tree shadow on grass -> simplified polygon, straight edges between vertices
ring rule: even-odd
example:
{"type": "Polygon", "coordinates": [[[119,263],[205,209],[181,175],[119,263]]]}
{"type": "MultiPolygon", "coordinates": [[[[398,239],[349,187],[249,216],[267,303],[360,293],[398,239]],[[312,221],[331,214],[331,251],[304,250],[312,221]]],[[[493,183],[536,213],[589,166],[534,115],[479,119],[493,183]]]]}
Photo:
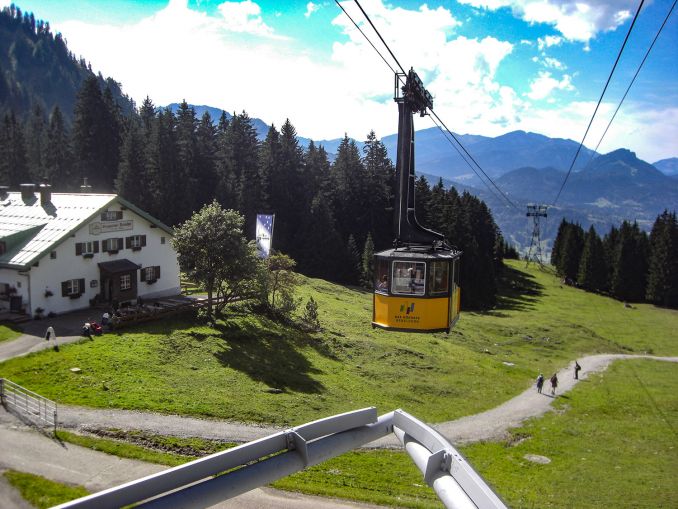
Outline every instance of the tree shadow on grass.
{"type": "Polygon", "coordinates": [[[310,375],[323,373],[313,366],[298,349],[303,342],[291,336],[291,332],[278,332],[264,329],[248,322],[215,323],[215,328],[221,332],[224,342],[223,349],[213,354],[222,365],[247,374],[252,380],[261,382],[273,389],[306,393],[320,393],[325,391],[325,386],[310,375]]]}
{"type": "Polygon", "coordinates": [[[503,316],[502,311],[516,310],[521,311],[534,308],[535,303],[543,292],[544,286],[537,282],[533,276],[521,271],[508,266],[505,266],[501,274],[498,284],[497,304],[494,310],[489,311],[487,314],[495,316],[503,316]]]}

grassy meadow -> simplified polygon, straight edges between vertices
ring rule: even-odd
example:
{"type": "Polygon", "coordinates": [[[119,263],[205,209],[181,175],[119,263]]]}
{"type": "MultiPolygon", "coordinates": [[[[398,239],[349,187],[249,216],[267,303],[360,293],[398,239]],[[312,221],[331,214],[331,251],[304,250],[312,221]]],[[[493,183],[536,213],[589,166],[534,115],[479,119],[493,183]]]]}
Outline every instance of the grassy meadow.
{"type": "Polygon", "coordinates": [[[535,268],[525,270],[520,262],[511,262],[506,271],[498,307],[485,313],[465,313],[452,333],[422,334],[391,332],[371,328],[371,293],[305,277],[298,293],[305,301],[310,295],[318,302],[322,332],[308,334],[251,312],[245,305],[229,309],[226,316],[213,327],[197,324],[188,318],[150,323],[60,348],[60,352],[46,351],[0,363],[0,374],[61,404],[125,408],[230,419],[239,421],[293,425],[335,413],[373,405],[383,412],[400,407],[428,422],[440,422],[492,408],[529,387],[538,371],[550,372],[587,353],[651,353],[671,356],[678,353],[674,330],[678,330],[678,312],[642,305],[626,308],[617,301],[561,285],[555,276],[535,268]],[[80,367],[81,373],[71,373],[71,367],[80,367]]]}

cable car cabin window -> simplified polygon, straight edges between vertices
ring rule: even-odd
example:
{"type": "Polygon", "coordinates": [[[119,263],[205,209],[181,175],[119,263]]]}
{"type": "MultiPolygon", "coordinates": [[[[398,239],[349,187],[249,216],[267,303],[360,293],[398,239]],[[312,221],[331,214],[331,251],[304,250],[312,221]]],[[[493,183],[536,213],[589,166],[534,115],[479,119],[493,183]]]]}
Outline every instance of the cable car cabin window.
{"type": "Polygon", "coordinates": [[[417,295],[423,296],[425,291],[425,262],[405,262],[395,261],[393,265],[392,292],[396,294],[417,295]]]}
{"type": "Polygon", "coordinates": [[[446,261],[434,261],[430,263],[429,284],[429,289],[430,295],[443,295],[448,293],[449,289],[449,263],[446,261]]]}
{"type": "Polygon", "coordinates": [[[459,285],[459,279],[460,261],[459,259],[455,259],[453,263],[453,276],[452,280],[455,287],[459,285]]]}
{"type": "Polygon", "coordinates": [[[375,275],[374,288],[376,292],[381,293],[388,294],[388,284],[389,262],[386,260],[382,260],[380,258],[377,262],[377,265],[375,269],[375,275]]]}

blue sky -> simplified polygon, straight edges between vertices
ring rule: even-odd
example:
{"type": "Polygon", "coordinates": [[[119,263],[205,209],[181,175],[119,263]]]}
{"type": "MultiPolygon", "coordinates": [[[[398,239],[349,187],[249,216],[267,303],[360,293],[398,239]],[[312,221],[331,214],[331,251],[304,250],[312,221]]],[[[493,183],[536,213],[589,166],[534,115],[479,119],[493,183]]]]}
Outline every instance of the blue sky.
{"type": "MultiPolygon", "coordinates": [[[[279,126],[289,117],[301,135],[319,140],[349,135],[362,140],[371,128],[381,137],[396,131],[398,113],[392,101],[393,74],[364,40],[333,1],[314,1],[116,0],[98,1],[76,0],[27,0],[17,3],[63,33],[72,51],[90,61],[94,69],[123,83],[123,90],[139,102],[148,94],[158,106],[182,100],[247,113],[279,126]]],[[[580,141],[637,6],[636,0],[458,0],[400,1],[364,0],[360,1],[405,68],[415,67],[434,96],[434,109],[455,132],[494,136],[517,129],[580,141]]],[[[678,155],[678,13],[674,12],[600,148],[603,153],[624,146],[650,162],[678,155]]],[[[647,0],[586,144],[593,148],[673,1],[647,0]]],[[[378,42],[353,2],[341,2],[377,45],[378,42]]],[[[429,119],[419,119],[417,129],[433,126],[429,119]]]]}

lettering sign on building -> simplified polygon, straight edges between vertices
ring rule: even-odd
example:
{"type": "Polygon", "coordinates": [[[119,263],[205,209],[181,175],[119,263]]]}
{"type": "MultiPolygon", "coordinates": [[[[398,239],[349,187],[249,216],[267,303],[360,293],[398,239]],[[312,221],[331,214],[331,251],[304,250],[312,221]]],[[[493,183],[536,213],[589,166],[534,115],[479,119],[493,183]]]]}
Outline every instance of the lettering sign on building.
{"type": "Polygon", "coordinates": [[[105,234],[111,232],[124,231],[133,229],[133,220],[120,220],[118,221],[96,222],[90,223],[89,228],[90,234],[94,235],[105,234]]]}

